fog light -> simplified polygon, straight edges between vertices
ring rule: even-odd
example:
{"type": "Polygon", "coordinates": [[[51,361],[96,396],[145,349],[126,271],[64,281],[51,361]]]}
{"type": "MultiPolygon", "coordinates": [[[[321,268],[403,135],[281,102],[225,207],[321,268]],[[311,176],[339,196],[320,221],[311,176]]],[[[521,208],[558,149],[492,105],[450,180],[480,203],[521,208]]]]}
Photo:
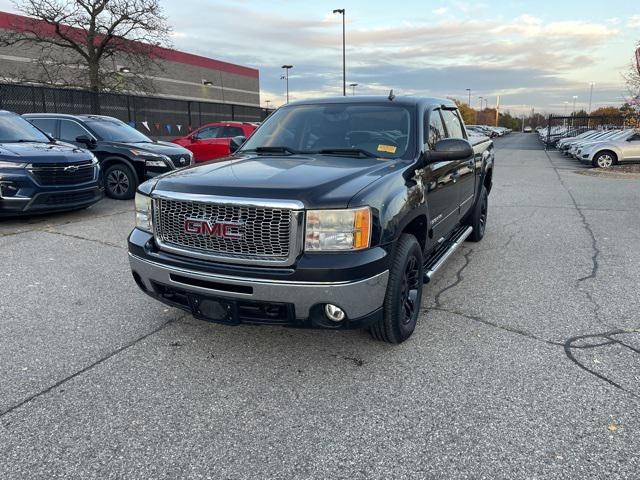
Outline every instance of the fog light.
{"type": "Polygon", "coordinates": [[[8,198],[16,196],[18,192],[18,188],[15,183],[9,182],[1,182],[0,180],[0,198],[5,197],[3,198],[8,198]]]}
{"type": "Polygon", "coordinates": [[[345,319],[345,312],[340,308],[334,305],[330,304],[326,304],[324,310],[326,315],[328,319],[334,322],[340,322],[345,319]]]}

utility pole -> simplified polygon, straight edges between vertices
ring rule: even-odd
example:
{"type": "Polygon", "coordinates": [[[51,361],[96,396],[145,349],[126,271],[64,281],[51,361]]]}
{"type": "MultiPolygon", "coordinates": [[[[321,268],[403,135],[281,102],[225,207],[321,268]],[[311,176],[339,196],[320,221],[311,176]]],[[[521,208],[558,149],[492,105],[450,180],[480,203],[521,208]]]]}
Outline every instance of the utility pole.
{"type": "Polygon", "coordinates": [[[335,14],[337,13],[342,15],[342,22],[343,44],[343,96],[346,96],[346,53],[345,30],[345,8],[341,9],[334,9],[333,12],[335,14]]]}
{"type": "Polygon", "coordinates": [[[468,105],[471,109],[471,90],[472,89],[468,88],[466,90],[468,93],[468,105]]]}
{"type": "Polygon", "coordinates": [[[479,110],[482,111],[483,103],[484,98],[481,96],[477,97],[480,99],[480,106],[479,110]]]}
{"type": "Polygon", "coordinates": [[[282,65],[281,69],[282,68],[285,69],[285,75],[280,78],[284,78],[286,82],[286,102],[288,105],[289,101],[289,81],[288,83],[289,75],[289,69],[293,68],[293,65],[282,65]]]}

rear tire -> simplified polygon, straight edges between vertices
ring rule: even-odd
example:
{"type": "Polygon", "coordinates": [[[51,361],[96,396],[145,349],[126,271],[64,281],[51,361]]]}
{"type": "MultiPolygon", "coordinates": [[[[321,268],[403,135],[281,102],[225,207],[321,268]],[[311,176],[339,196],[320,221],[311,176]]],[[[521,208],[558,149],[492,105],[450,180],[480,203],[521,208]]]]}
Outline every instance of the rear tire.
{"type": "Polygon", "coordinates": [[[483,185],[478,199],[471,214],[466,224],[473,227],[473,231],[468,238],[469,241],[478,242],[482,240],[484,236],[486,228],[486,224],[488,216],[488,193],[486,187],[483,185]]]}
{"type": "Polygon", "coordinates": [[[124,163],[115,163],[108,167],[104,174],[104,185],[106,195],[114,199],[123,200],[130,199],[134,197],[137,186],[137,182],[136,177],[132,169],[124,163]]]}
{"type": "Polygon", "coordinates": [[[397,243],[391,265],[388,283],[383,306],[383,318],[370,327],[370,332],[373,338],[387,343],[400,344],[411,336],[415,328],[420,311],[423,288],[423,264],[422,249],[416,238],[409,234],[402,234],[397,243]]]}

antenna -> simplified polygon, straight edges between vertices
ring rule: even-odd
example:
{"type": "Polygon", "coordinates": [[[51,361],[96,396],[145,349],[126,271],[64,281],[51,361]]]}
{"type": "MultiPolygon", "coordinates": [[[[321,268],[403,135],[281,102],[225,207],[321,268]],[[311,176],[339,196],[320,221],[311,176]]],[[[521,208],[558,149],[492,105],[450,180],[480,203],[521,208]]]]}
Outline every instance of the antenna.
{"type": "Polygon", "coordinates": [[[389,93],[388,98],[391,101],[393,101],[395,97],[395,95],[393,91],[393,89],[391,89],[389,93]]]}

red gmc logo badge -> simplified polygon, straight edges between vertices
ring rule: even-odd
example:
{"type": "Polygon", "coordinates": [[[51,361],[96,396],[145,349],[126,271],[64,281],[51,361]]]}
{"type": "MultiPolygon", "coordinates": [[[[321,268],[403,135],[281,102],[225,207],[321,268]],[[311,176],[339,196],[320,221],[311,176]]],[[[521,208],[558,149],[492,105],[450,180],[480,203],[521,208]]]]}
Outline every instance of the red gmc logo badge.
{"type": "Polygon", "coordinates": [[[241,228],[243,224],[234,222],[211,222],[206,220],[200,219],[186,218],[184,222],[184,232],[188,234],[197,235],[226,238],[229,239],[238,239],[242,238],[241,228]]]}

